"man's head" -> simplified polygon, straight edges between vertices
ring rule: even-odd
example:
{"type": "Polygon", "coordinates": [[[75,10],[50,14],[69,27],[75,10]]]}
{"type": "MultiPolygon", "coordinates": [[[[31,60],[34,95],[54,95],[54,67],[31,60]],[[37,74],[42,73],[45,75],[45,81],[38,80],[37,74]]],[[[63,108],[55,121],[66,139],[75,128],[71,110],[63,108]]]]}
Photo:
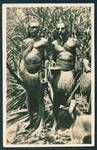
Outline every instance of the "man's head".
{"type": "Polygon", "coordinates": [[[56,26],[57,31],[60,33],[64,33],[65,31],[65,25],[61,19],[60,19],[56,26]]]}
{"type": "Polygon", "coordinates": [[[36,20],[32,20],[31,22],[30,20],[29,27],[29,31],[32,38],[36,38],[37,37],[39,32],[39,28],[40,26],[38,21],[36,20]]]}
{"type": "Polygon", "coordinates": [[[54,38],[55,39],[59,40],[59,43],[62,45],[67,41],[68,37],[68,31],[66,26],[62,19],[61,19],[57,22],[56,27],[54,38]]]}

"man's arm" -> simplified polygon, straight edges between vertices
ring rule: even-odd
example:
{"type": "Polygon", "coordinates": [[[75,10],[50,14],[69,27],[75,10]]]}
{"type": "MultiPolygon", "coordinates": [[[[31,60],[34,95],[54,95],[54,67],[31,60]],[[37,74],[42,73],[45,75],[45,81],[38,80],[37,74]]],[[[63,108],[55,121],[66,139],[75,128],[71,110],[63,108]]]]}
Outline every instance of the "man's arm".
{"type": "Polygon", "coordinates": [[[30,38],[25,39],[23,40],[22,49],[22,56],[25,57],[26,57],[28,53],[32,50],[34,42],[34,40],[30,38]]]}

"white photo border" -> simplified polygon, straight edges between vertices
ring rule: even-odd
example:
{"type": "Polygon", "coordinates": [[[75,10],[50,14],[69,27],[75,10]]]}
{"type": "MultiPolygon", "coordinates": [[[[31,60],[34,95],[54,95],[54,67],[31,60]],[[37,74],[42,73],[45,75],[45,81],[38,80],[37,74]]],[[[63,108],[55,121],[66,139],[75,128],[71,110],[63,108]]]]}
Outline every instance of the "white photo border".
{"type": "Polygon", "coordinates": [[[2,30],[3,48],[2,52],[3,60],[2,64],[3,66],[3,146],[6,147],[91,147],[95,146],[95,55],[94,44],[95,46],[94,39],[94,20],[94,3],[55,3],[38,3],[34,4],[30,3],[18,3],[13,4],[9,3],[11,4],[2,4],[2,10],[3,8],[2,15],[2,24],[3,30],[2,30]],[[6,93],[7,89],[6,80],[7,76],[6,75],[6,57],[7,59],[6,48],[7,44],[6,43],[6,15],[7,17],[6,10],[7,8],[16,7],[22,8],[25,7],[48,7],[50,6],[63,7],[67,6],[79,7],[91,7],[91,20],[92,28],[91,33],[92,37],[91,48],[92,48],[91,53],[91,58],[92,62],[91,62],[92,80],[92,88],[91,86],[92,94],[92,103],[91,101],[92,109],[92,144],[76,144],[78,145],[72,144],[68,145],[64,144],[56,144],[48,145],[43,144],[45,145],[36,144],[38,145],[32,144],[18,144],[20,145],[12,144],[7,144],[6,124],[6,93]]]}

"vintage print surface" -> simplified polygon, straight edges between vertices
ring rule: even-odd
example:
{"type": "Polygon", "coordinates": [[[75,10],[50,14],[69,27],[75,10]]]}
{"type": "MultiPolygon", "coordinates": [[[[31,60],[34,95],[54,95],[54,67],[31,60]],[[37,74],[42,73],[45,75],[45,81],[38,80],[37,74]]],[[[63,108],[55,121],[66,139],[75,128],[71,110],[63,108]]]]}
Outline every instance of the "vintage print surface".
{"type": "Polygon", "coordinates": [[[79,146],[81,147],[86,146],[95,146],[95,114],[95,104],[94,77],[95,73],[94,64],[95,59],[94,40],[94,4],[82,3],[72,4],[74,3],[52,4],[27,4],[2,4],[3,12],[2,14],[3,18],[3,145],[7,147],[59,147],[59,146],[63,147],[68,146],[68,147],[79,146]]]}

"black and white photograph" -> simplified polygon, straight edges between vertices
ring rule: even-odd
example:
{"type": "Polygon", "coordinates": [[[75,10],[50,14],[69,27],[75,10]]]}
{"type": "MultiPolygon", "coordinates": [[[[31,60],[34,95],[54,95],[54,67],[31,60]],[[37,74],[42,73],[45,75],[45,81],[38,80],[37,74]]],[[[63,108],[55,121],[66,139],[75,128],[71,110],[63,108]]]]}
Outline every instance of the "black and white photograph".
{"type": "Polygon", "coordinates": [[[2,4],[2,18],[3,52],[3,103],[3,146],[6,147],[76,147],[95,146],[95,74],[95,66],[94,64],[95,60],[94,37],[94,3],[63,3],[56,4],[44,3],[21,3],[11,4],[2,4]]]}

